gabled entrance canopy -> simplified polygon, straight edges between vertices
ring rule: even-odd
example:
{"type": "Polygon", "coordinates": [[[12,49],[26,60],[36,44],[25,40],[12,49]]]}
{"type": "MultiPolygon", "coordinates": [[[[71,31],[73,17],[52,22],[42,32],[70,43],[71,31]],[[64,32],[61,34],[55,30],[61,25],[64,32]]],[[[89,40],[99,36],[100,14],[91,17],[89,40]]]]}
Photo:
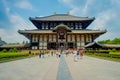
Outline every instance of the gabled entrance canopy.
{"type": "Polygon", "coordinates": [[[86,49],[97,49],[102,48],[102,45],[95,42],[91,42],[93,43],[90,43],[86,45],[85,46],[86,49]]]}
{"type": "Polygon", "coordinates": [[[53,28],[53,32],[56,32],[58,30],[65,30],[69,32],[71,32],[71,30],[67,25],[61,24],[53,28]]]}

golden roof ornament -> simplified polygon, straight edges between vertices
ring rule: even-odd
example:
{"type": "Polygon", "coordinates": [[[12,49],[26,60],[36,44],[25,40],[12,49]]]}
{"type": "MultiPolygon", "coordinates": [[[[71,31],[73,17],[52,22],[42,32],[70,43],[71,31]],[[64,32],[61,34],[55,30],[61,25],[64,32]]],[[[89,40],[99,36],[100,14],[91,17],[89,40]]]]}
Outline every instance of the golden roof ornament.
{"type": "Polygon", "coordinates": [[[67,12],[67,15],[70,15],[70,12],[67,12]]]}
{"type": "Polygon", "coordinates": [[[54,15],[56,15],[56,12],[54,12],[54,15]]]}

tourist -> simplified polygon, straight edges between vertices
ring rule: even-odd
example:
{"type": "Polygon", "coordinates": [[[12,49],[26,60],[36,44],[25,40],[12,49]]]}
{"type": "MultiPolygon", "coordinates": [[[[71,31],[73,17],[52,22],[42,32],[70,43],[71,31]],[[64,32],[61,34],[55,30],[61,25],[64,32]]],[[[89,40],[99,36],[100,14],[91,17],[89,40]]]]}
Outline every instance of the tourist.
{"type": "Polygon", "coordinates": [[[67,55],[68,57],[69,52],[67,49],[65,53],[67,58],[67,55]]]}
{"type": "Polygon", "coordinates": [[[42,55],[42,52],[40,50],[39,57],[40,59],[42,55]]]}
{"type": "Polygon", "coordinates": [[[42,58],[44,58],[44,51],[42,51],[42,58]]]}
{"type": "Polygon", "coordinates": [[[61,55],[62,52],[58,51],[58,56],[60,59],[61,55]]]}
{"type": "Polygon", "coordinates": [[[77,58],[78,60],[80,56],[78,55],[80,55],[78,50],[77,52],[77,58]]]}
{"type": "Polygon", "coordinates": [[[74,61],[77,62],[77,51],[76,50],[73,52],[74,56],[74,61]]]}
{"type": "Polygon", "coordinates": [[[53,56],[53,51],[51,51],[51,56],[53,56]]]}
{"type": "Polygon", "coordinates": [[[55,52],[57,59],[58,57],[58,51],[57,49],[56,54],[55,52]]]}
{"type": "Polygon", "coordinates": [[[81,60],[83,56],[83,53],[82,48],[79,53],[80,55],[81,60]]]}
{"type": "Polygon", "coordinates": [[[29,56],[31,56],[31,51],[29,51],[29,56]]]}

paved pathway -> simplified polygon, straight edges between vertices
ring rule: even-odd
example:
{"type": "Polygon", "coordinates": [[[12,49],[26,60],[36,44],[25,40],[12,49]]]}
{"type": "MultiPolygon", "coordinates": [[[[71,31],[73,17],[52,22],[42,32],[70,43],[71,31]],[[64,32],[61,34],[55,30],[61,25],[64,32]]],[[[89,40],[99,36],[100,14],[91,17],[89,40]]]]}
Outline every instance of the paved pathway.
{"type": "Polygon", "coordinates": [[[14,61],[3,63],[0,64],[0,80],[56,80],[57,72],[58,71],[59,59],[58,59],[55,57],[46,57],[43,59],[39,59],[39,57],[32,57],[34,58],[29,58],[21,60],[14,61]]]}
{"type": "Polygon", "coordinates": [[[116,62],[108,61],[100,59],[88,57],[82,57],[84,58],[77,61],[79,62],[74,62],[73,59],[73,55],[70,55],[70,56],[62,58],[61,59],[61,60],[58,58],[50,56],[51,57],[45,57],[44,59],[40,59],[37,57],[29,58],[21,60],[13,61],[4,63],[0,63],[0,80],[61,80],[59,79],[63,80],[63,77],[57,77],[60,75],[60,76],[65,75],[69,76],[69,79],[68,76],[66,80],[120,80],[120,63],[116,62]],[[62,75],[59,74],[63,73],[62,75]]]}
{"type": "Polygon", "coordinates": [[[83,57],[83,59],[79,59],[78,62],[74,62],[73,59],[73,57],[67,57],[65,58],[68,65],[68,67],[70,71],[73,78],[73,80],[120,80],[120,63],[111,61],[107,61],[107,60],[100,59],[89,57],[85,57],[87,56],[83,57]]]}
{"type": "Polygon", "coordinates": [[[72,80],[72,77],[69,70],[65,60],[63,56],[61,56],[60,60],[59,67],[57,75],[57,80],[72,80]]]}

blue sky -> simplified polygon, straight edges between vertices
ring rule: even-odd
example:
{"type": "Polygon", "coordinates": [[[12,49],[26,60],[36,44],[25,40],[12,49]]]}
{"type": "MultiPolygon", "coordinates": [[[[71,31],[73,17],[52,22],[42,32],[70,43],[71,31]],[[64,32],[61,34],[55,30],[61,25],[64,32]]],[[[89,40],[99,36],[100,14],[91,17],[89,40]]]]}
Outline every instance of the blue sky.
{"type": "Polygon", "coordinates": [[[87,28],[90,29],[98,29],[102,30],[107,29],[107,33],[104,34],[97,39],[97,40],[101,40],[112,39],[118,37],[120,37],[120,0],[0,0],[0,36],[2,39],[3,40],[9,43],[16,42],[22,42],[23,40],[27,40],[24,36],[19,34],[17,31],[23,29],[21,30],[28,29],[36,29],[36,28],[28,19],[29,17],[44,16],[52,15],[55,11],[58,14],[65,14],[69,11],[71,15],[79,16],[84,17],[94,17],[96,18],[94,22],[87,28]]]}

